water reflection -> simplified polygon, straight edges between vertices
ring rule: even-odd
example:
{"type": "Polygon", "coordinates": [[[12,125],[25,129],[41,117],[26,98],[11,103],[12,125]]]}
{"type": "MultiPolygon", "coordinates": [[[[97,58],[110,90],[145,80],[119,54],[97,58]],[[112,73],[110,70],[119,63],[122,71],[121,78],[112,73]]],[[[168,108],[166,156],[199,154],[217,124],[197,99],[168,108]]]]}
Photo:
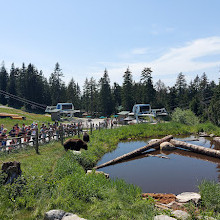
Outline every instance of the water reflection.
{"type": "MultiPolygon", "coordinates": [[[[140,186],[144,192],[151,192],[174,193],[176,194],[185,191],[197,191],[197,186],[202,180],[206,179],[220,181],[220,159],[194,153],[189,151],[176,149],[176,150],[169,152],[167,151],[151,150],[150,154],[143,154],[139,156],[125,161],[118,164],[100,169],[110,174],[111,178],[117,177],[124,179],[128,182],[140,186]],[[159,156],[164,155],[170,159],[170,160],[158,157],[152,157],[155,155],[159,156]]],[[[124,154],[134,150],[147,144],[148,140],[142,140],[140,141],[134,141],[119,143],[118,147],[115,151],[105,155],[104,156],[101,161],[99,161],[98,165],[113,159],[124,154]]],[[[210,148],[211,147],[215,149],[220,149],[220,145],[208,138],[201,138],[193,136],[187,137],[179,136],[174,139],[185,141],[194,144],[210,148]]]]}

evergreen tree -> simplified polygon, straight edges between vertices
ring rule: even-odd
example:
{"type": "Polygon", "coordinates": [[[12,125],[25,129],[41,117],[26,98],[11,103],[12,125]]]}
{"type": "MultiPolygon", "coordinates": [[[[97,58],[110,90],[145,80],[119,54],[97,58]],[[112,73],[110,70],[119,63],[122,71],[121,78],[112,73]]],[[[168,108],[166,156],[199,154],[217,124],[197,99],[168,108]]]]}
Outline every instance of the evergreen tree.
{"type": "Polygon", "coordinates": [[[113,99],[114,113],[116,114],[118,111],[119,113],[122,107],[122,89],[120,85],[117,83],[115,81],[112,89],[113,99]]]}
{"type": "Polygon", "coordinates": [[[49,79],[50,89],[51,87],[51,93],[52,105],[55,105],[60,102],[64,102],[64,100],[62,100],[63,93],[63,89],[65,86],[65,85],[62,80],[61,77],[63,77],[63,74],[61,69],[59,63],[56,63],[55,66],[54,72],[52,73],[49,79]]]}
{"type": "Polygon", "coordinates": [[[212,98],[209,108],[209,114],[211,122],[215,123],[214,124],[219,126],[220,124],[220,110],[219,112],[220,106],[220,83],[215,89],[213,98],[212,98]]]}
{"type": "Polygon", "coordinates": [[[156,106],[154,107],[158,108],[161,108],[167,106],[167,89],[164,83],[159,79],[155,86],[156,88],[156,106]]]}
{"type": "MultiPolygon", "coordinates": [[[[0,90],[2,90],[6,92],[7,88],[8,74],[5,68],[4,62],[3,62],[0,69],[0,90]]],[[[7,103],[7,101],[6,96],[0,93],[0,103],[4,105],[8,104],[7,103]]]]}
{"type": "Polygon", "coordinates": [[[109,116],[113,111],[113,105],[112,96],[111,92],[110,81],[107,70],[105,69],[103,77],[101,78],[99,82],[100,86],[100,95],[99,93],[100,99],[100,105],[101,111],[104,115],[109,116]]]}
{"type": "Polygon", "coordinates": [[[142,101],[143,103],[147,103],[151,104],[151,105],[155,103],[155,100],[156,92],[154,88],[151,74],[153,71],[152,72],[151,68],[144,68],[142,72],[141,73],[141,82],[143,86],[143,90],[142,97],[143,97],[142,101]]]}
{"type": "MultiPolygon", "coordinates": [[[[16,79],[18,72],[19,71],[15,68],[14,63],[12,63],[10,71],[10,76],[9,80],[8,89],[7,89],[9,93],[13,95],[17,95],[17,86],[16,79]]],[[[18,101],[16,99],[10,98],[9,98],[8,102],[9,106],[16,107],[18,106],[18,101]]]]}
{"type": "Polygon", "coordinates": [[[86,79],[83,86],[83,91],[82,102],[82,106],[85,110],[87,113],[89,110],[89,93],[90,95],[89,88],[89,82],[87,77],[86,79]]]}
{"type": "Polygon", "coordinates": [[[180,107],[184,107],[188,105],[187,90],[187,85],[185,77],[185,76],[182,72],[178,74],[175,86],[177,93],[178,106],[180,107]]]}
{"type": "Polygon", "coordinates": [[[122,95],[122,102],[124,110],[126,110],[131,111],[134,104],[134,100],[133,87],[132,76],[131,72],[128,67],[127,69],[124,75],[123,74],[124,82],[123,80],[122,95]]]}

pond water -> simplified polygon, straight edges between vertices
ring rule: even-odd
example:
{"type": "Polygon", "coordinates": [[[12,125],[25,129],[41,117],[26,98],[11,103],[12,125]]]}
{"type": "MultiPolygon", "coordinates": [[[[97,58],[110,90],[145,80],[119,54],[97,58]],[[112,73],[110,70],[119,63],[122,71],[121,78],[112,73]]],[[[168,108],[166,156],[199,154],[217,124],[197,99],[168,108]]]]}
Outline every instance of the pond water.
{"type": "MultiPolygon", "coordinates": [[[[220,181],[220,159],[210,157],[183,150],[175,150],[170,152],[166,151],[162,152],[158,150],[156,151],[152,150],[151,156],[142,155],[130,160],[110,166],[99,169],[99,170],[110,174],[110,178],[118,178],[123,179],[127,182],[139,186],[143,192],[154,193],[172,193],[177,194],[183,192],[198,191],[197,187],[202,180],[211,180],[220,181]],[[152,156],[157,155],[168,157],[168,159],[152,156]]],[[[116,150],[105,155],[103,157],[98,164],[99,165],[138,148],[145,146],[150,139],[143,139],[138,141],[128,141],[119,143],[116,150]]],[[[220,150],[220,146],[214,142],[209,138],[190,136],[179,136],[174,138],[189,143],[206,147],[220,150]],[[194,138],[198,139],[196,142],[194,138]]]]}

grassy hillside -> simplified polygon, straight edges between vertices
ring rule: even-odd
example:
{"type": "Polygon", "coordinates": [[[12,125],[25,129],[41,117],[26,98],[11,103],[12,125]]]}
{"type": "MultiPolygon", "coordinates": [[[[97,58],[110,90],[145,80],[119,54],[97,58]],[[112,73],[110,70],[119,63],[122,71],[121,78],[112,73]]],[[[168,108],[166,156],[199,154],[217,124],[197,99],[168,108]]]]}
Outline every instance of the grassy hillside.
{"type": "Polygon", "coordinates": [[[22,116],[26,117],[26,120],[21,120],[6,118],[0,118],[0,124],[4,124],[7,129],[13,128],[12,127],[13,125],[17,123],[20,125],[21,125],[24,123],[27,125],[29,125],[33,123],[33,122],[44,123],[52,122],[51,118],[49,115],[43,114],[45,115],[39,114],[31,113],[23,111],[19,109],[11,108],[1,108],[1,105],[0,107],[0,113],[4,113],[17,114],[20,116],[22,116]]]}

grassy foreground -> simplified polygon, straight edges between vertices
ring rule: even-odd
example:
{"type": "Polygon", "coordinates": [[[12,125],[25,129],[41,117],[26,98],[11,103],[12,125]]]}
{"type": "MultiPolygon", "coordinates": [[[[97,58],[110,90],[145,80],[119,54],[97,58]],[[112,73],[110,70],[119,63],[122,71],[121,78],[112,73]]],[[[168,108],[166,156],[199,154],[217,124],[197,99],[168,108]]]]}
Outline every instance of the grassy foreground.
{"type": "MultiPolygon", "coordinates": [[[[128,138],[137,138],[173,134],[184,134],[195,133],[199,131],[204,131],[220,135],[220,129],[210,124],[201,124],[195,127],[172,123],[164,123],[155,125],[143,124],[127,126],[110,130],[94,131],[90,141],[88,151],[82,150],[81,155],[75,155],[71,152],[65,152],[61,144],[56,142],[40,147],[40,155],[36,155],[34,149],[29,150],[7,155],[0,155],[0,162],[17,160],[21,162],[22,176],[15,184],[9,185],[4,185],[0,184],[0,219],[43,219],[44,213],[51,209],[62,209],[65,211],[75,213],[82,217],[89,219],[152,219],[158,212],[154,207],[154,203],[152,199],[142,200],[141,195],[141,189],[122,180],[107,180],[101,175],[97,175],[93,174],[89,175],[85,175],[85,169],[92,168],[104,154],[115,149],[119,141],[128,138]]],[[[219,200],[213,198],[213,193],[220,197],[219,185],[204,182],[200,187],[203,199],[203,212],[215,216],[219,214],[219,200]]],[[[0,183],[3,176],[1,174],[0,183]]]]}

